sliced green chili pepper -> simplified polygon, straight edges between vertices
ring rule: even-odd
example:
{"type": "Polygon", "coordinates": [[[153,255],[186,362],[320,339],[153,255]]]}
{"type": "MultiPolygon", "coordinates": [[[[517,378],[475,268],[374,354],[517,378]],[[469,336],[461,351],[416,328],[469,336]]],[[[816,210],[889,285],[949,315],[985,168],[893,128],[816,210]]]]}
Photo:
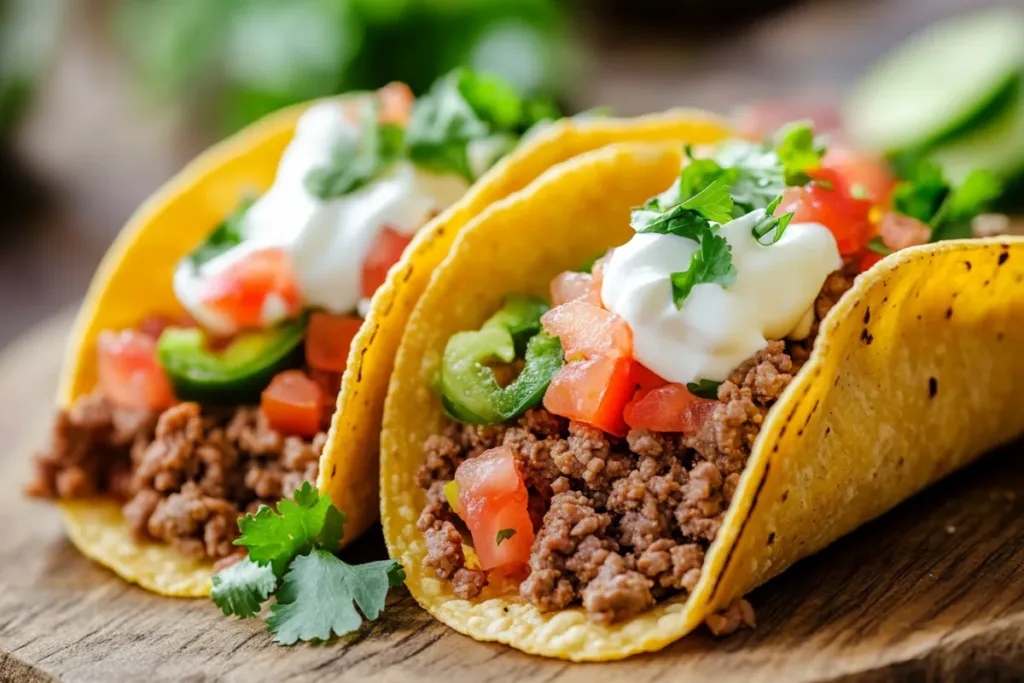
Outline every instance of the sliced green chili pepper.
{"type": "Polygon", "coordinates": [[[170,378],[176,398],[210,404],[236,405],[259,402],[261,392],[265,389],[274,375],[283,370],[298,367],[301,363],[306,324],[305,317],[282,324],[272,330],[247,332],[237,336],[224,350],[211,350],[204,332],[197,328],[168,328],[162,334],[157,344],[158,360],[170,378]]]}
{"type": "Polygon", "coordinates": [[[540,317],[549,307],[537,298],[516,295],[507,300],[505,306],[494,315],[478,330],[457,333],[450,338],[445,348],[438,385],[445,411],[452,419],[469,424],[497,424],[518,416],[541,401],[550,381],[563,365],[562,349],[559,340],[541,332],[540,317]],[[518,377],[506,387],[500,386],[492,368],[484,364],[487,360],[510,363],[521,355],[525,358],[524,366],[518,377]]]}

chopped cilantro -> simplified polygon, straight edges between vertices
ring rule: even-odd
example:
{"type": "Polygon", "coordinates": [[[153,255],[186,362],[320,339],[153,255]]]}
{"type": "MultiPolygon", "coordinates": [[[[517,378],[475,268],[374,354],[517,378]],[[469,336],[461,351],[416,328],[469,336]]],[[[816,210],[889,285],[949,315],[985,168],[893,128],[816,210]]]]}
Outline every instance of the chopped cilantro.
{"type": "Polygon", "coordinates": [[[705,283],[715,283],[726,287],[734,283],[737,271],[731,260],[731,247],[724,238],[708,230],[700,237],[698,249],[692,254],[689,268],[685,271],[672,273],[670,276],[673,294],[673,300],[677,308],[681,308],[695,285],[705,283]]]}
{"type": "Polygon", "coordinates": [[[775,148],[775,152],[783,167],[783,176],[787,185],[803,185],[810,182],[811,178],[807,171],[818,167],[825,150],[815,138],[812,125],[808,122],[797,122],[789,124],[780,130],[778,135],[779,141],[775,148]]]}
{"type": "Polygon", "coordinates": [[[886,256],[894,252],[892,249],[885,245],[881,237],[877,236],[868,241],[868,249],[873,252],[881,255],[886,256]]]}
{"type": "Polygon", "coordinates": [[[981,170],[971,172],[959,187],[953,188],[938,165],[926,160],[918,160],[913,163],[905,162],[904,169],[905,180],[897,184],[893,192],[893,206],[896,211],[928,224],[932,228],[931,242],[972,237],[971,220],[1002,194],[1003,188],[998,179],[990,172],[981,170]]]}
{"type": "Polygon", "coordinates": [[[767,235],[772,234],[770,244],[778,243],[795,214],[792,212],[779,216],[772,215],[782,201],[782,195],[779,195],[773,202],[766,207],[764,215],[757,220],[752,228],[752,233],[759,242],[767,235]]]}
{"type": "Polygon", "coordinates": [[[724,179],[719,178],[714,180],[694,196],[683,199],[679,196],[680,180],[676,182],[668,191],[649,200],[642,208],[632,210],[631,225],[639,233],[648,233],[671,234],[696,240],[707,230],[711,228],[711,220],[719,224],[730,220],[733,202],[724,179]]]}
{"type": "Polygon", "coordinates": [[[691,393],[699,397],[709,399],[717,399],[718,389],[722,383],[707,379],[700,379],[696,382],[691,382],[686,384],[687,390],[691,393]]]}
{"type": "Polygon", "coordinates": [[[311,169],[303,179],[308,192],[321,199],[331,199],[349,194],[365,186],[388,170],[403,152],[403,129],[395,124],[380,124],[378,120],[380,104],[369,100],[360,108],[359,133],[356,138],[346,138],[333,149],[328,165],[311,169]]]}
{"type": "Polygon", "coordinates": [[[498,530],[496,537],[496,546],[500,546],[502,542],[506,540],[511,538],[516,535],[516,530],[511,528],[507,528],[498,530]]]}
{"type": "Polygon", "coordinates": [[[897,184],[893,191],[892,200],[893,208],[898,212],[926,223],[930,222],[936,214],[951,189],[939,165],[932,162],[921,161],[910,169],[907,179],[897,184]]]}
{"type": "Polygon", "coordinates": [[[470,142],[488,140],[500,142],[504,152],[524,133],[535,124],[559,117],[557,107],[548,99],[524,97],[505,81],[497,77],[460,68],[440,79],[414,105],[406,138],[407,151],[411,160],[418,165],[440,173],[456,173],[471,181],[477,177],[468,150],[470,142]]]}
{"type": "Polygon", "coordinates": [[[405,575],[399,562],[387,560],[351,566],[334,555],[342,536],[345,516],[333,506],[328,496],[321,494],[307,481],[294,495],[294,500],[283,500],[277,504],[280,515],[266,506],[238,521],[242,536],[235,542],[248,548],[249,556],[214,576],[211,597],[224,613],[244,618],[255,615],[273,595],[277,598],[266,621],[278,644],[293,644],[299,640],[326,640],[333,634],[342,635],[358,629],[364,619],[375,620],[383,609],[388,588],[404,581],[405,575]]]}
{"type": "Polygon", "coordinates": [[[242,230],[244,217],[255,200],[251,197],[242,200],[229,216],[216,228],[212,231],[205,241],[189,254],[188,258],[195,269],[196,268],[237,246],[243,241],[243,234],[242,230]]]}

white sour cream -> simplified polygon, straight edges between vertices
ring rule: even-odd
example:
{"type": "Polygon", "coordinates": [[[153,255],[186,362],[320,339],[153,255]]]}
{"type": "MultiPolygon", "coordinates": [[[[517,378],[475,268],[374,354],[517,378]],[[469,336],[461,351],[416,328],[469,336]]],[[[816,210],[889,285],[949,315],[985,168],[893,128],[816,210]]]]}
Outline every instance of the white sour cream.
{"type": "MultiPolygon", "coordinates": [[[[181,304],[197,321],[212,332],[228,336],[239,330],[233,321],[202,303],[206,281],[257,248],[281,247],[290,255],[304,305],[339,313],[355,312],[360,301],[373,293],[360,291],[362,264],[384,225],[406,235],[413,235],[424,223],[462,197],[469,185],[461,176],[424,173],[407,161],[399,161],[384,176],[350,194],[324,201],[306,191],[304,180],[309,170],[329,164],[334,149],[343,142],[358,137],[358,129],[339,102],[326,102],[311,107],[298,120],[294,137],[281,158],[273,185],[246,213],[242,228],[244,243],[195,269],[184,259],[173,277],[175,292],[181,304]]],[[[263,311],[263,324],[270,327],[287,317],[286,310],[268,299],[263,311]]]]}
{"type": "Polygon", "coordinates": [[[790,224],[779,242],[765,247],[750,233],[754,224],[765,212],[758,211],[722,225],[719,232],[732,246],[732,261],[737,271],[735,283],[727,288],[709,283],[695,285],[680,311],[673,301],[670,273],[686,270],[698,245],[696,241],[672,235],[638,234],[613,252],[604,272],[601,294],[606,307],[623,318],[633,331],[634,358],[670,382],[685,383],[703,380],[724,381],[738,365],[767,345],[767,339],[806,337],[813,321],[813,303],[828,274],[843,266],[834,237],[828,229],[817,223],[790,224]]]}

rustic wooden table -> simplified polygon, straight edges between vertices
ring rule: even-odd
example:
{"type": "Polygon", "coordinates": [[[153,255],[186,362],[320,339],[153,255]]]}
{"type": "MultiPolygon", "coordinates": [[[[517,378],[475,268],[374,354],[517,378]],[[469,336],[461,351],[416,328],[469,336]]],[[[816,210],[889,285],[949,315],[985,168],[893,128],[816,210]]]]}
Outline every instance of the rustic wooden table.
{"type": "MultiPolygon", "coordinates": [[[[258,620],[229,620],[208,600],[174,600],[147,594],[78,555],[64,536],[59,515],[50,506],[24,499],[19,490],[28,475],[28,452],[43,440],[71,313],[54,318],[27,334],[0,359],[0,542],[0,681],[274,681],[334,678],[355,681],[457,682],[628,681],[829,681],[1024,680],[1024,443],[997,452],[795,567],[752,594],[759,627],[718,640],[702,630],[662,652],[604,665],[577,665],[531,657],[499,645],[476,643],[435,622],[402,590],[394,591],[383,617],[354,636],[319,646],[277,647],[258,620]]],[[[385,550],[376,530],[350,551],[359,558],[382,557],[385,550]]]]}

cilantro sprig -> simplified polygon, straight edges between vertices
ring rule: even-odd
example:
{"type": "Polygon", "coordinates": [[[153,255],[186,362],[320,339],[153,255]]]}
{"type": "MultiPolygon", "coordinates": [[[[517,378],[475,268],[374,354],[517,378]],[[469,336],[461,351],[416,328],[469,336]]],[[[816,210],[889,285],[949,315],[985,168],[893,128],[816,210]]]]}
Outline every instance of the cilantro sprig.
{"type": "Polygon", "coordinates": [[[409,158],[419,166],[441,173],[456,173],[471,181],[476,179],[481,166],[488,166],[513,147],[520,136],[537,123],[560,117],[560,112],[551,100],[525,97],[503,80],[494,76],[460,68],[439,80],[415,103],[406,135],[406,141],[409,158]],[[483,164],[476,163],[470,152],[470,144],[481,141],[489,152],[483,164]]]}
{"type": "Polygon", "coordinates": [[[381,105],[377,100],[369,98],[359,107],[359,132],[357,137],[344,138],[331,152],[330,160],[327,165],[311,169],[304,178],[304,183],[308,191],[316,197],[326,200],[347,195],[365,186],[388,170],[403,153],[404,132],[397,124],[379,123],[379,113],[381,105]]]}
{"type": "Polygon", "coordinates": [[[294,493],[293,500],[283,500],[277,505],[278,513],[266,505],[238,521],[242,535],[234,544],[248,548],[248,556],[214,576],[211,597],[225,614],[245,618],[258,614],[271,597],[276,597],[266,621],[277,643],[290,645],[299,641],[328,640],[332,634],[340,636],[357,630],[364,619],[375,620],[383,610],[388,589],[404,581],[404,573],[398,561],[387,560],[358,565],[347,564],[335,555],[343,535],[345,515],[336,509],[327,495],[321,494],[308,481],[294,493]]]}
{"type": "Polygon", "coordinates": [[[192,251],[187,257],[194,268],[198,268],[205,263],[239,245],[244,240],[243,227],[244,217],[256,199],[252,198],[244,198],[226,219],[210,233],[205,241],[192,251]]]}
{"type": "Polygon", "coordinates": [[[894,210],[930,225],[932,242],[972,237],[971,221],[1001,195],[1003,188],[997,177],[989,171],[977,170],[969,174],[959,186],[955,187],[945,176],[939,164],[926,160],[920,160],[906,167],[903,179],[893,190],[892,202],[894,210]]]}
{"type": "Polygon", "coordinates": [[[711,399],[717,399],[719,386],[723,383],[722,382],[706,379],[700,379],[696,382],[691,382],[686,384],[687,389],[690,393],[702,398],[711,399]]]}

